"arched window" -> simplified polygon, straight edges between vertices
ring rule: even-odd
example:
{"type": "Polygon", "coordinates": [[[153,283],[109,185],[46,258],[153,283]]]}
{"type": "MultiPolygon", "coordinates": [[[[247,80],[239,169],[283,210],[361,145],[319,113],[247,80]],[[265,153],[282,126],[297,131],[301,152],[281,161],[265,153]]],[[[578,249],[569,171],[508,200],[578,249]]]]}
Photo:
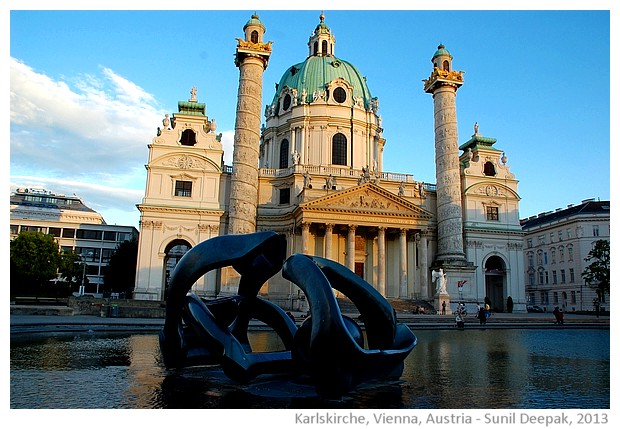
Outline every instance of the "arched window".
{"type": "Polygon", "coordinates": [[[254,30],[251,34],[250,39],[252,43],[258,43],[259,39],[258,38],[258,31],[254,30]]]}
{"type": "Polygon", "coordinates": [[[495,166],[494,165],[491,161],[487,161],[484,165],[484,175],[487,176],[495,176],[496,174],[495,166]]]}
{"type": "Polygon", "coordinates": [[[313,55],[317,55],[318,53],[318,41],[315,41],[313,45],[313,55]]]}
{"type": "Polygon", "coordinates": [[[283,139],[280,145],[280,149],[279,168],[287,168],[288,166],[289,152],[289,142],[287,139],[283,139]]]}
{"type": "Polygon", "coordinates": [[[332,164],[339,165],[347,165],[347,147],[346,149],[347,141],[345,135],[341,133],[338,133],[333,136],[332,141],[332,164]]]}
{"type": "Polygon", "coordinates": [[[194,131],[190,129],[185,129],[182,133],[180,141],[181,145],[190,146],[194,146],[196,143],[196,136],[194,131]]]}
{"type": "Polygon", "coordinates": [[[164,283],[165,281],[164,301],[167,297],[168,288],[170,277],[176,266],[185,253],[190,250],[191,246],[187,241],[181,239],[177,239],[169,243],[165,250],[164,264],[165,272],[164,270],[165,276],[164,283]]]}
{"type": "Polygon", "coordinates": [[[326,40],[325,40],[323,41],[322,42],[322,54],[324,55],[328,54],[328,44],[326,40]]]}
{"type": "Polygon", "coordinates": [[[446,71],[450,71],[449,68],[449,62],[448,60],[444,60],[443,65],[443,70],[446,71]]]}

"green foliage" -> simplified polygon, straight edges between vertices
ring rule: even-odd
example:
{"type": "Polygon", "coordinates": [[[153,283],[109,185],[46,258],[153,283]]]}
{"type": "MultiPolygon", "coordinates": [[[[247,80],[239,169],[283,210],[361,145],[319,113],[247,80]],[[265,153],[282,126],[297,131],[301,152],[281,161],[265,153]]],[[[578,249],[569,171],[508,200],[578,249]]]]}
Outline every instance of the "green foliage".
{"type": "Polygon", "coordinates": [[[104,292],[112,292],[125,293],[129,298],[133,291],[135,283],[138,249],[138,242],[136,238],[130,241],[125,241],[118,246],[109,261],[104,273],[104,292]]]}
{"type": "Polygon", "coordinates": [[[59,248],[53,236],[39,232],[21,232],[10,244],[10,269],[11,295],[39,293],[45,287],[50,285],[49,281],[56,278],[61,259],[59,248]]]}
{"type": "Polygon", "coordinates": [[[598,240],[595,244],[593,248],[585,259],[589,264],[583,272],[582,277],[586,282],[592,285],[596,285],[599,293],[610,293],[610,243],[606,240],[598,240]]]}

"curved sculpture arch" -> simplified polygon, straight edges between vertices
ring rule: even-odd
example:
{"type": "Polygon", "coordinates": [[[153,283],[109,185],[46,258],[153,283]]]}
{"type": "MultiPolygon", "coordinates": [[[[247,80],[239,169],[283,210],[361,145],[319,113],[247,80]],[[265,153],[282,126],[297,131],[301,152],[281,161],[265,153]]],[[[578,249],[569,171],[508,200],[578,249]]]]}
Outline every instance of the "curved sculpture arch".
{"type": "Polygon", "coordinates": [[[286,245],[283,238],[272,231],[241,235],[219,236],[198,244],[187,252],[178,264],[171,278],[166,310],[166,320],[160,335],[161,350],[166,367],[183,367],[197,364],[218,363],[228,377],[239,382],[248,382],[260,374],[287,374],[291,376],[308,376],[321,396],[338,398],[362,382],[380,378],[398,378],[402,373],[404,360],[418,342],[407,326],[397,322],[392,307],[374,288],[345,267],[327,259],[296,254],[284,261],[286,245]],[[281,308],[257,296],[263,283],[281,270],[283,276],[301,288],[307,297],[310,307],[310,315],[299,328],[281,308]],[[188,293],[193,283],[208,271],[230,265],[241,275],[237,295],[206,301],[188,293]],[[286,351],[254,353],[246,336],[250,319],[262,320],[282,338],[286,351]],[[366,341],[369,348],[365,350],[362,330],[353,320],[341,314],[332,287],[347,295],[357,307],[365,324],[366,341]]]}

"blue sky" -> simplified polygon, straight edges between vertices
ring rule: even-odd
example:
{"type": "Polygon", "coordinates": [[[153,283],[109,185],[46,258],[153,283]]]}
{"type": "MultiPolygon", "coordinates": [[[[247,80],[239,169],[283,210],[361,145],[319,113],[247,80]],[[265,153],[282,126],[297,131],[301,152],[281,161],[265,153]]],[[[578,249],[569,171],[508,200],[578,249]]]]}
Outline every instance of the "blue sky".
{"type": "MultiPolygon", "coordinates": [[[[138,226],[139,212],[134,206],[141,202],[145,190],[148,147],[165,113],[176,113],[178,101],[189,99],[192,85],[198,88],[197,96],[224,135],[227,163],[231,165],[238,73],[233,61],[237,37],[242,37],[242,28],[255,10],[266,27],[266,40],[273,42],[273,53],[264,76],[263,105],[270,103],[276,83],[287,68],[306,59],[308,38],[319,21],[320,10],[268,10],[249,2],[238,10],[122,10],[74,11],[71,3],[60,2],[54,6],[66,10],[5,10],[10,26],[10,188],[33,186],[84,198],[85,203],[102,214],[107,223],[138,226]]],[[[481,135],[498,139],[495,147],[504,151],[519,184],[521,218],[573,204],[587,198],[610,199],[610,19],[617,22],[611,2],[590,2],[589,6],[600,10],[556,10],[556,5],[536,4],[549,10],[517,10],[519,2],[507,10],[349,10],[357,7],[336,2],[325,8],[325,21],[336,37],[335,56],[352,62],[366,78],[372,95],[379,98],[385,138],[384,171],[413,174],[416,180],[435,183],[432,96],[424,93],[422,81],[432,72],[431,57],[441,42],[453,54],[453,68],[464,71],[465,82],[456,95],[460,145],[473,135],[473,124],[478,121],[481,135]]],[[[558,2],[564,8],[575,8],[570,2],[558,2]]]]}

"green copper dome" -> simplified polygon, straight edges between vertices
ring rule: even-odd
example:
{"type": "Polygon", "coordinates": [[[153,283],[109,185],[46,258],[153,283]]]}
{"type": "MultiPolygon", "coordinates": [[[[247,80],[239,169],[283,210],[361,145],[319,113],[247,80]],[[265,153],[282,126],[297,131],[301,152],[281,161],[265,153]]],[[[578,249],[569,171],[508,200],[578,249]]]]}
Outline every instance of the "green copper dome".
{"type": "Polygon", "coordinates": [[[331,55],[323,55],[321,56],[310,56],[304,62],[296,64],[285,71],[279,83],[272,104],[276,103],[285,87],[297,90],[299,96],[301,96],[305,90],[307,95],[306,100],[307,103],[312,102],[315,91],[321,91],[326,89],[326,85],[340,77],[353,87],[352,93],[353,97],[362,97],[365,107],[367,108],[372,97],[365,80],[355,66],[348,62],[331,55]]]}
{"type": "Polygon", "coordinates": [[[442,43],[438,47],[437,51],[436,51],[431,60],[432,62],[436,57],[441,56],[447,56],[451,58],[452,58],[451,54],[450,53],[445,47],[442,43]]]}
{"type": "Polygon", "coordinates": [[[259,19],[258,15],[254,14],[253,14],[248,22],[244,25],[243,29],[245,32],[245,30],[248,26],[253,25],[259,26],[264,30],[265,28],[261,21],[259,19]]]}

